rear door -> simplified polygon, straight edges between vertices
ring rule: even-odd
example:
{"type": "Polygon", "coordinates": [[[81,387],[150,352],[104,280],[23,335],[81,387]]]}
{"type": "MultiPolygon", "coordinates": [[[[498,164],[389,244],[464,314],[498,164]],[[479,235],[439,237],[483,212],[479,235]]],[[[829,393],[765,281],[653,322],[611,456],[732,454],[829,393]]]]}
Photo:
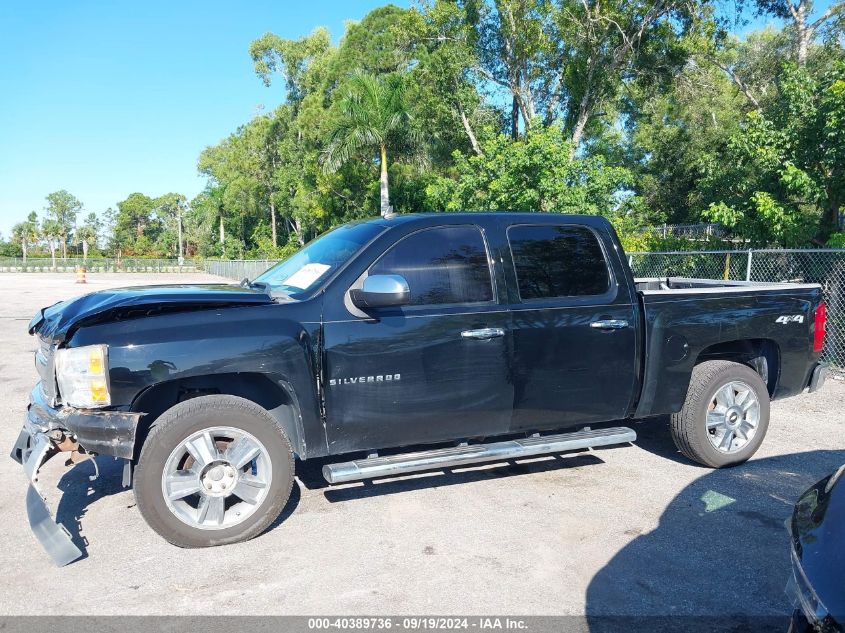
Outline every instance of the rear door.
{"type": "Polygon", "coordinates": [[[410,305],[394,308],[378,308],[349,319],[325,322],[324,332],[327,431],[330,453],[458,439],[508,432],[514,392],[508,378],[509,340],[509,313],[499,302],[493,273],[494,262],[488,253],[484,232],[476,225],[457,224],[420,229],[400,239],[373,263],[365,274],[399,274],[407,280],[411,296],[410,305]]]}
{"type": "Polygon", "coordinates": [[[598,421],[614,420],[625,416],[631,404],[637,382],[637,305],[618,262],[610,258],[600,237],[601,226],[593,227],[576,224],[514,224],[506,230],[513,266],[506,274],[512,290],[514,407],[512,430],[549,429],[598,421]]]}

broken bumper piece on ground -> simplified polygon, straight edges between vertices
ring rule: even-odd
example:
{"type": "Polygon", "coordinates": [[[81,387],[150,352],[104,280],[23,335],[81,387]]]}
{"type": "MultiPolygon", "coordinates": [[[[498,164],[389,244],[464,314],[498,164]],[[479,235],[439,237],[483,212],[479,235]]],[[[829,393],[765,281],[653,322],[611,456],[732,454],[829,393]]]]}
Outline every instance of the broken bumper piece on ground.
{"type": "Polygon", "coordinates": [[[27,513],[32,531],[57,565],[63,566],[77,559],[83,555],[66,528],[55,521],[36,485],[38,472],[48,460],[60,453],[67,453],[69,459],[65,462],[68,466],[90,459],[96,472],[91,480],[96,479],[97,463],[91,458],[96,454],[104,454],[128,460],[132,457],[137,423],[142,414],[122,411],[87,411],[68,407],[56,408],[47,403],[39,386],[35,386],[30,395],[30,403],[24,425],[10,456],[23,466],[30,483],[27,495],[27,513]]]}
{"type": "Polygon", "coordinates": [[[71,536],[65,527],[57,523],[50,512],[44,499],[36,486],[38,472],[45,462],[60,452],[53,442],[46,434],[40,433],[31,434],[25,426],[14,446],[11,457],[23,465],[25,473],[29,480],[29,485],[26,497],[26,506],[29,523],[33,533],[55,563],[60,566],[66,565],[82,556],[83,552],[74,544],[71,536]]]}

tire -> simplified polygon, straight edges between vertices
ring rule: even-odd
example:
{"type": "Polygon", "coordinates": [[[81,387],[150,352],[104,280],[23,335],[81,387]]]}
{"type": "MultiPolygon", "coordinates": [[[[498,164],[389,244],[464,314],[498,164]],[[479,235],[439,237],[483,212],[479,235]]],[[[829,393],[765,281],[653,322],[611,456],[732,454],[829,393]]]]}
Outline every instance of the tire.
{"type": "Polygon", "coordinates": [[[673,440],[682,454],[691,460],[713,468],[731,466],[745,462],[758,450],[768,429],[770,410],[769,393],[759,374],[749,367],[735,362],[717,360],[702,362],[694,367],[685,402],[681,411],[671,416],[670,427],[673,440]],[[728,407],[732,398],[734,405],[728,407]]]}
{"type": "Polygon", "coordinates": [[[225,395],[209,395],[186,400],[165,411],[156,421],[142,448],[135,472],[134,496],[141,514],[151,528],[169,542],[180,547],[195,548],[235,543],[251,539],[267,529],[278,516],[289,498],[293,483],[294,459],[290,443],[283,430],[265,409],[246,399],[225,395]]]}

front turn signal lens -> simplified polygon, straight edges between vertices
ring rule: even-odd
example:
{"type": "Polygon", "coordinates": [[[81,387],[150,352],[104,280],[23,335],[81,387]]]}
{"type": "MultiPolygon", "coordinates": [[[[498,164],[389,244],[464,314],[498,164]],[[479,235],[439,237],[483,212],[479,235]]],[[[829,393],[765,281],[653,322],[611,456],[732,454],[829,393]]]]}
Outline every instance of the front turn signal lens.
{"type": "Polygon", "coordinates": [[[104,375],[104,360],[102,350],[98,348],[89,349],[89,363],[88,372],[92,375],[104,375]]]}
{"type": "Polygon", "coordinates": [[[90,390],[92,401],[99,403],[107,403],[109,400],[109,395],[104,381],[95,380],[91,381],[90,390]]]}

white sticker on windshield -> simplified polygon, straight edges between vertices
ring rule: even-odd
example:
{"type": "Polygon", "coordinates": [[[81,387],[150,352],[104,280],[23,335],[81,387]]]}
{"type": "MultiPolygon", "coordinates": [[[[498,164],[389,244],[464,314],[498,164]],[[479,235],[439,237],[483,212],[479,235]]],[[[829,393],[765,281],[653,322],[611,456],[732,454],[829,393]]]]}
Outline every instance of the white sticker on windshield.
{"type": "Polygon", "coordinates": [[[305,289],[312,285],[315,281],[329,269],[330,265],[315,263],[311,263],[305,265],[292,275],[280,283],[286,286],[293,287],[301,289],[305,289]]]}

